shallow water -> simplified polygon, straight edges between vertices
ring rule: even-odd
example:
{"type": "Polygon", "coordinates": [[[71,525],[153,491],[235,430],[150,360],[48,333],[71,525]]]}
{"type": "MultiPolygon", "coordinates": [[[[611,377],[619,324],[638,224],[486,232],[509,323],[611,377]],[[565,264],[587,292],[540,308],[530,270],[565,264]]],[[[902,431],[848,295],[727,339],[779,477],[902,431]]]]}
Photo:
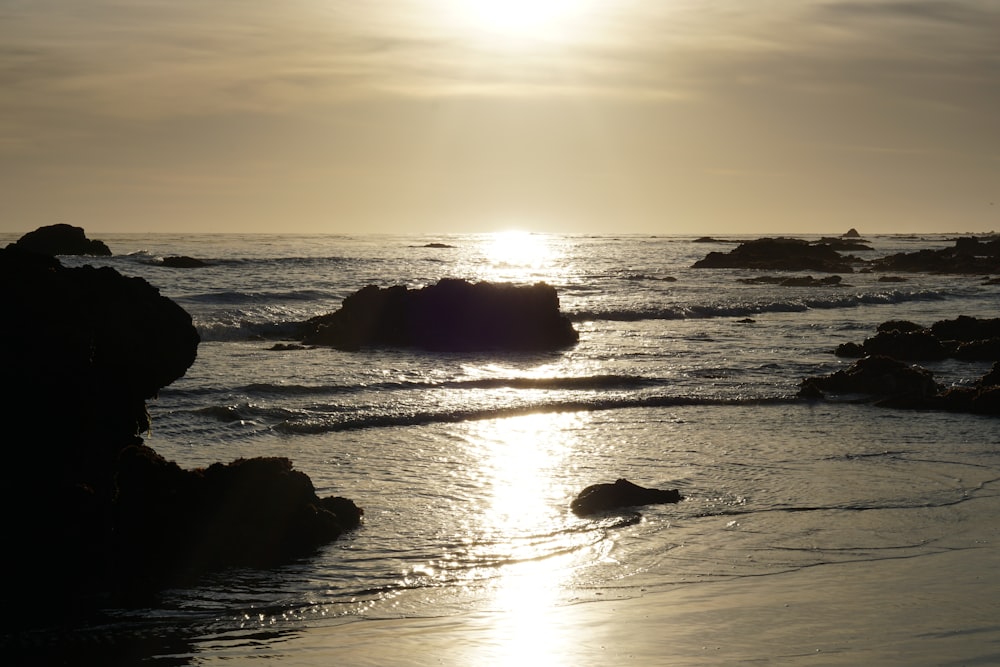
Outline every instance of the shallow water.
{"type": "MultiPolygon", "coordinates": [[[[928,324],[960,314],[996,316],[996,289],[977,278],[914,275],[905,283],[879,283],[874,273],[844,276],[850,287],[784,288],[735,282],[753,272],[688,268],[708,251],[733,247],[675,238],[448,237],[453,248],[425,248],[428,237],[91,237],[105,239],[118,256],[103,260],[66,258],[65,263],[105,263],[147,279],[190,311],[204,339],[194,366],[150,405],[154,425],[146,443],[187,468],[246,456],[285,455],[311,477],[321,495],[346,495],[365,509],[364,526],[313,556],[272,571],[225,571],[190,589],[167,591],[154,609],[114,610],[60,636],[67,647],[103,641],[99,650],[157,657],[162,664],[248,658],[262,651],[280,660],[284,641],[339,624],[528,611],[590,601],[668,592],[678,586],[747,579],[851,563],[927,557],[968,546],[974,500],[996,495],[1000,473],[1000,437],[994,418],[924,412],[897,412],[848,403],[806,403],[793,397],[802,377],[830,372],[845,363],[831,354],[837,343],[862,340],[884,319],[910,319],[928,324]],[[555,353],[510,355],[443,354],[381,349],[350,353],[326,349],[273,352],[259,334],[278,335],[292,322],[336,309],[340,299],[368,283],[422,285],[447,277],[553,283],[582,337],[578,346],[555,353]],[[682,491],[683,502],[590,520],[569,513],[569,501],[583,486],[618,478],[682,491]],[[207,259],[209,269],[181,271],[154,266],[154,258],[180,254],[207,259]]],[[[942,362],[926,365],[945,383],[971,383],[988,365],[942,362]]],[[[950,244],[949,239],[880,237],[873,255],[950,244]]],[[[11,641],[29,646],[37,637],[18,636],[11,641]]]]}

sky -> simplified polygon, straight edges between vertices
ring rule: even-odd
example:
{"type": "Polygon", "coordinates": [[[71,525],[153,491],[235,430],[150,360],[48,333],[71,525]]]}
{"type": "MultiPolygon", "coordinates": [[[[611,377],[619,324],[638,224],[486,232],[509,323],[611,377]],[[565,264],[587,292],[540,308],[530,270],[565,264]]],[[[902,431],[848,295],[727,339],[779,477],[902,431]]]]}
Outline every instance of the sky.
{"type": "Polygon", "coordinates": [[[513,228],[540,232],[677,234],[786,233],[989,232],[1000,227],[1000,0],[363,0],[0,0],[0,232],[21,232],[60,221],[103,232],[478,232],[513,228]]]}

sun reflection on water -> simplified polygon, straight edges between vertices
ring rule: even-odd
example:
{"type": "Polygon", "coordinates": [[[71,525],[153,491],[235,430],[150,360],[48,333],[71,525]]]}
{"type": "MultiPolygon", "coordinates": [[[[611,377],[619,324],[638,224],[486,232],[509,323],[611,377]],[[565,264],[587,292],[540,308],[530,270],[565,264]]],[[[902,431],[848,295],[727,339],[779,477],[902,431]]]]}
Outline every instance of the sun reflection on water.
{"type": "Polygon", "coordinates": [[[539,414],[471,424],[470,443],[476,445],[479,468],[476,472],[487,498],[478,531],[489,536],[494,556],[504,551],[509,559],[492,585],[489,605],[493,613],[476,664],[507,665],[539,664],[558,665],[567,648],[566,642],[579,640],[563,628],[558,632],[552,631],[558,623],[560,605],[566,603],[568,585],[584,551],[590,546],[582,535],[567,529],[565,502],[570,493],[568,473],[576,447],[575,435],[585,417],[579,414],[539,414]]]}
{"type": "Polygon", "coordinates": [[[493,281],[532,282],[549,279],[558,274],[563,257],[563,253],[549,236],[516,230],[510,230],[482,236],[481,249],[485,260],[486,272],[485,279],[493,281]]]}

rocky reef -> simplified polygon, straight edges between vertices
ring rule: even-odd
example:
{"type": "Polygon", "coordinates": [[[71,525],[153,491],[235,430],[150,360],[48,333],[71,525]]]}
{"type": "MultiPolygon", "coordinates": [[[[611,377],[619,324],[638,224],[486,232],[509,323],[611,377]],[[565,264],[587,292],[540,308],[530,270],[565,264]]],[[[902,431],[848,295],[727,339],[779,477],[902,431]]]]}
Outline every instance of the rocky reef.
{"type": "Polygon", "coordinates": [[[558,296],[554,288],[544,283],[527,286],[484,282],[474,283],[457,279],[446,279],[418,290],[400,286],[385,288],[370,285],[345,298],[339,311],[309,319],[300,326],[300,340],[307,345],[324,345],[346,350],[357,350],[366,346],[412,347],[442,351],[480,351],[503,350],[527,351],[550,350],[571,346],[578,341],[578,334],[568,319],[560,313],[558,296]]]}
{"type": "Polygon", "coordinates": [[[0,299],[5,325],[0,328],[0,365],[4,370],[0,393],[5,449],[0,498],[8,510],[4,549],[9,581],[5,593],[5,608],[23,615],[37,604],[65,614],[109,600],[118,600],[190,580],[206,570],[229,565],[268,565],[306,553],[359,523],[360,511],[348,500],[317,497],[308,478],[284,459],[257,459],[214,465],[204,470],[183,470],[146,447],[140,434],[151,428],[145,402],[184,374],[196,359],[199,337],[189,314],[142,279],[126,277],[110,268],[66,268],[54,257],[10,246],[0,251],[0,299]]]}
{"type": "Polygon", "coordinates": [[[887,321],[878,326],[877,333],[860,344],[849,343],[839,346],[836,351],[837,356],[859,358],[853,364],[830,375],[805,378],[800,385],[800,396],[818,400],[829,394],[861,394],[882,406],[901,408],[943,410],[994,415],[1000,415],[1000,319],[985,319],[959,315],[956,319],[939,321],[928,327],[906,321],[887,321]],[[931,371],[907,362],[914,361],[939,361],[948,358],[972,362],[993,361],[992,369],[971,385],[946,387],[936,381],[931,371]]]}

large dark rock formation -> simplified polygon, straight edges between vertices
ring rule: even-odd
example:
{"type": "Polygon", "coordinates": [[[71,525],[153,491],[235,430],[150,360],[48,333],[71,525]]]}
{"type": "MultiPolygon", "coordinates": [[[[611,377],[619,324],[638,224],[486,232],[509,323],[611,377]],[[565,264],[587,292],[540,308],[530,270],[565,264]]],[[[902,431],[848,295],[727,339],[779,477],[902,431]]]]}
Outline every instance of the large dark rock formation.
{"type": "Polygon", "coordinates": [[[22,236],[18,241],[8,246],[22,250],[50,255],[84,255],[109,256],[113,254],[106,244],[98,240],[91,240],[86,237],[84,229],[66,224],[56,224],[39,228],[22,236]]]}
{"type": "Polygon", "coordinates": [[[571,503],[571,510],[579,516],[586,516],[618,509],[652,504],[671,503],[676,503],[683,499],[678,490],[664,490],[639,486],[621,477],[613,483],[604,483],[587,486],[571,503]]]}
{"type": "Polygon", "coordinates": [[[331,346],[346,350],[356,350],[364,346],[396,346],[451,351],[522,350],[526,351],[558,349],[575,344],[579,336],[570,322],[559,310],[559,300],[554,288],[544,283],[527,286],[482,282],[474,284],[463,280],[447,279],[421,289],[411,289],[401,286],[386,288],[369,286],[345,298],[341,309],[331,314],[315,317],[302,324],[301,339],[306,344],[331,346]]]}
{"type": "Polygon", "coordinates": [[[764,238],[745,242],[728,253],[711,252],[703,259],[694,263],[693,268],[739,268],[769,270],[816,271],[832,273],[848,273],[853,271],[852,264],[858,260],[842,256],[828,244],[820,243],[811,243],[805,240],[789,238],[764,238]]]}
{"type": "Polygon", "coordinates": [[[130,594],[183,580],[205,569],[231,564],[265,565],[309,550],[358,523],[359,511],[347,502],[317,498],[308,479],[283,460],[245,461],[186,472],[145,447],[140,435],[150,427],[145,401],[184,374],[195,360],[199,337],[188,314],[142,279],[125,277],[110,268],[66,268],[51,256],[9,248],[0,250],[0,301],[5,325],[0,328],[0,399],[5,459],[0,478],[0,502],[7,511],[4,525],[5,609],[31,620],[25,609],[59,600],[53,612],[67,612],[115,592],[130,594]]]}

